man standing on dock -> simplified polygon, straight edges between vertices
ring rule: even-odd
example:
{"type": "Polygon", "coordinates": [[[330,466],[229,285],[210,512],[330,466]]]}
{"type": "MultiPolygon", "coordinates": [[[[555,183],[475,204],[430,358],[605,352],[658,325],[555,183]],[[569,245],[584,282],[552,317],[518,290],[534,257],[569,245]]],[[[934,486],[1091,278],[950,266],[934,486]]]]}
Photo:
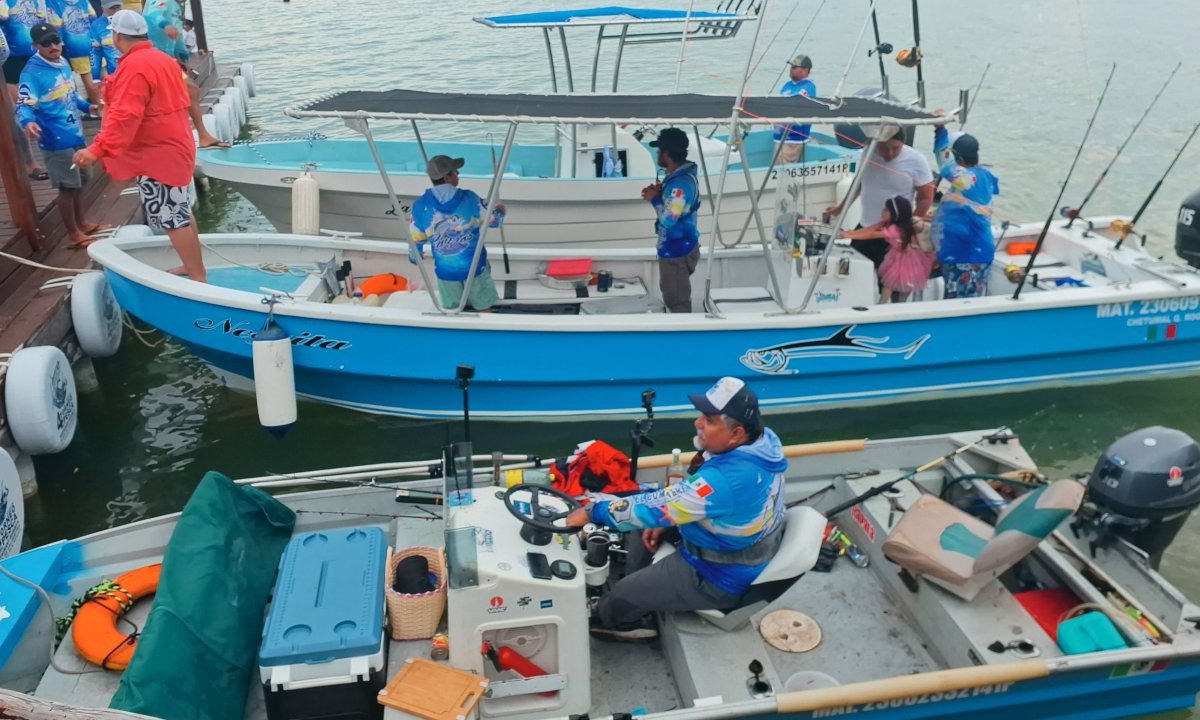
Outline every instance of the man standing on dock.
{"type": "Polygon", "coordinates": [[[108,80],[106,109],[100,132],[89,147],[74,154],[78,167],[88,167],[102,160],[107,172],[119,181],[136,177],[148,225],[165,230],[183,265],[170,271],[200,282],[207,282],[199,239],[191,209],[189,186],[194,172],[196,151],[189,115],[190,98],[176,62],[169,56],[153,48],[149,41],[146,20],[136,12],[121,9],[111,19],[114,43],[121,57],[117,72],[108,80]]]}
{"type": "Polygon", "coordinates": [[[19,125],[30,140],[37,141],[43,152],[51,186],[59,190],[58,207],[72,247],[84,247],[95,240],[88,235],[101,227],[85,222],[80,195],[85,175],[72,163],[75,152],[86,144],[80,116],[93,110],[91,104],[81,99],[75,91],[72,66],[64,58],[63,42],[58,30],[49,24],[41,23],[31,27],[31,39],[38,51],[26,64],[21,72],[16,112],[19,125]]]}

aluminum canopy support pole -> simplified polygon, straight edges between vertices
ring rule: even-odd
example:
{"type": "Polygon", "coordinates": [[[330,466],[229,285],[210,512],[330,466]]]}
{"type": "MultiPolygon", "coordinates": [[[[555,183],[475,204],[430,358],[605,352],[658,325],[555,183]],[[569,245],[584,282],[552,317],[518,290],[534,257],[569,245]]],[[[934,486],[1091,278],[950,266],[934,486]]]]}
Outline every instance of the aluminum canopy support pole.
{"type": "MultiPolygon", "coordinates": [[[[715,264],[715,255],[721,205],[723,200],[726,181],[728,174],[732,150],[732,145],[726,142],[717,194],[712,213],[713,220],[706,271],[704,301],[706,307],[710,304],[712,275],[715,264]]],[[[734,140],[738,134],[739,117],[758,44],[764,22],[755,22],[755,32],[751,47],[747,55],[746,63],[729,121],[729,139],[734,140]]],[[[758,17],[766,17],[766,10],[769,0],[762,0],[758,17]]],[[[703,155],[702,148],[696,148],[703,155]]],[[[712,303],[714,310],[716,303],[712,303]]]]}
{"type": "MultiPolygon", "coordinates": [[[[776,166],[784,143],[777,142],[771,161],[758,190],[757,195],[751,195],[751,197],[756,203],[760,203],[772,173],[776,166]]],[[[730,247],[735,247],[741,243],[750,226],[751,216],[747,216],[745,221],[736,241],[730,247]]],[[[807,202],[804,209],[807,211],[807,202]]],[[[777,182],[777,193],[779,186],[777,182]]]]}
{"type": "MultiPolygon", "coordinates": [[[[827,264],[828,257],[835,245],[835,241],[842,230],[847,212],[843,210],[838,216],[831,235],[807,289],[803,300],[800,306],[795,312],[804,312],[814,293],[818,282],[827,264]]],[[[845,198],[853,197],[861,182],[862,175],[878,143],[878,134],[883,128],[882,124],[873,136],[865,149],[845,198]]]]}
{"type": "Polygon", "coordinates": [[[604,39],[605,25],[600,25],[596,43],[596,49],[593,58],[590,87],[590,92],[595,93],[597,84],[598,74],[598,66],[602,45],[604,39]]]}
{"type": "Polygon", "coordinates": [[[428,165],[429,157],[418,128],[417,121],[414,119],[410,121],[420,152],[425,163],[428,165]]]}
{"type": "Polygon", "coordinates": [[[575,92],[573,80],[573,76],[568,46],[565,34],[565,29],[559,26],[559,32],[560,40],[564,57],[564,62],[567,80],[568,92],[575,92]]]}
{"type": "Polygon", "coordinates": [[[558,85],[556,68],[554,60],[549,28],[543,27],[543,33],[549,62],[552,86],[552,92],[558,94],[558,85]]]}
{"type": "MultiPolygon", "coordinates": [[[[397,209],[396,218],[402,225],[406,224],[403,214],[399,209],[401,205],[388,174],[383,160],[372,133],[367,118],[365,116],[354,118],[344,118],[344,122],[347,127],[362,134],[366,140],[388,194],[389,199],[393,207],[397,209]]],[[[440,312],[446,313],[438,298],[436,283],[431,283],[427,270],[423,262],[418,259],[417,266],[424,284],[428,291],[434,307],[440,312]]],[[[413,241],[409,236],[404,240],[411,245],[413,241]]]]}
{"type": "MultiPolygon", "coordinates": [[[[843,87],[851,69],[860,47],[868,25],[871,18],[869,15],[864,22],[862,26],[841,78],[840,79],[832,97],[836,98],[840,98],[843,87]]],[[[872,0],[870,10],[870,14],[874,14],[877,0],[872,0]]]]}
{"type": "Polygon", "coordinates": [[[618,85],[620,68],[627,37],[629,26],[623,26],[621,34],[619,38],[614,67],[612,87],[612,92],[616,93],[618,85]]]}
{"type": "Polygon", "coordinates": [[[689,0],[688,8],[686,12],[682,31],[681,32],[681,46],[676,69],[673,92],[677,94],[679,90],[683,65],[684,64],[686,47],[691,19],[694,8],[695,0],[689,0]]]}
{"type": "Polygon", "coordinates": [[[749,159],[744,146],[744,134],[738,141],[739,155],[751,205],[751,212],[756,224],[770,281],[775,291],[776,299],[782,309],[786,310],[786,300],[783,296],[780,284],[772,262],[770,245],[762,219],[756,196],[752,191],[752,180],[749,169],[749,159]]]}
{"type": "MultiPolygon", "coordinates": [[[[710,177],[703,152],[699,152],[699,156],[701,171],[704,178],[707,196],[710,206],[715,206],[714,197],[711,185],[710,177]]],[[[700,143],[701,138],[698,126],[692,125],[697,148],[701,147],[700,143]]],[[[724,243],[720,239],[719,223],[714,222],[713,232],[724,247],[724,243]]]]}
{"type": "MultiPolygon", "coordinates": [[[[487,207],[484,215],[478,243],[475,249],[458,307],[452,310],[450,314],[458,314],[462,312],[468,300],[471,287],[475,278],[475,272],[479,262],[495,207],[503,177],[501,173],[497,172],[493,176],[486,203],[487,207]]],[[[514,141],[517,128],[517,123],[510,123],[498,165],[499,169],[506,167],[514,141]]]]}

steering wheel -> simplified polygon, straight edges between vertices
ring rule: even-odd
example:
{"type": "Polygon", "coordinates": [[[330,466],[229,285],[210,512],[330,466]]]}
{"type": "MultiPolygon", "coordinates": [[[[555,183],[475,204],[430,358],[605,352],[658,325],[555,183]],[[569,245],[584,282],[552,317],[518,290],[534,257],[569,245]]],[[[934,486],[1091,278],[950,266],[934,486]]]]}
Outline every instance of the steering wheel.
{"type": "Polygon", "coordinates": [[[522,483],[510,487],[504,493],[502,497],[505,506],[511,514],[519,520],[529,529],[545,533],[573,534],[578,532],[578,528],[572,528],[556,525],[555,522],[566,518],[572,511],[583,507],[580,502],[565,492],[556,488],[534,484],[522,483]],[[532,517],[521,512],[514,504],[513,496],[522,491],[529,492],[532,517]],[[559,511],[539,503],[542,492],[564,502],[568,509],[564,511],[559,511]]]}

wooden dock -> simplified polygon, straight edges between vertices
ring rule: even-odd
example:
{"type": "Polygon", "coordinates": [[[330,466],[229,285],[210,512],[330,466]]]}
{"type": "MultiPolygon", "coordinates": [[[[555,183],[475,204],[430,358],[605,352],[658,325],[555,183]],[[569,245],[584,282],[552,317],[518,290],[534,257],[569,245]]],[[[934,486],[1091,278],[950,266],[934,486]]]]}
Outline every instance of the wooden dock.
{"type": "MultiPolygon", "coordinates": [[[[72,334],[67,290],[61,286],[42,290],[44,282],[71,274],[63,271],[37,268],[0,255],[0,353],[10,353],[27,346],[58,345],[72,362],[86,361],[72,334]]],[[[86,249],[71,248],[55,201],[59,193],[45,181],[17,179],[29,186],[10,193],[4,182],[9,175],[0,177],[0,251],[38,264],[67,269],[83,269],[91,265],[86,249]],[[31,196],[36,218],[21,217],[31,196]],[[36,221],[35,238],[20,228],[36,221]],[[11,205],[10,196],[18,197],[18,206],[11,205]]],[[[136,191],[95,168],[83,191],[84,216],[90,222],[117,226],[142,222],[142,209],[136,191]]],[[[191,63],[201,94],[201,112],[210,110],[238,72],[238,66],[221,67],[212,53],[193,56],[191,63]]],[[[28,495],[35,486],[32,476],[32,464],[18,452],[7,429],[3,395],[3,378],[0,374],[0,449],[8,450],[16,459],[23,475],[29,475],[28,482],[22,481],[28,495]]],[[[89,140],[99,131],[100,122],[85,122],[84,128],[89,140]]]]}

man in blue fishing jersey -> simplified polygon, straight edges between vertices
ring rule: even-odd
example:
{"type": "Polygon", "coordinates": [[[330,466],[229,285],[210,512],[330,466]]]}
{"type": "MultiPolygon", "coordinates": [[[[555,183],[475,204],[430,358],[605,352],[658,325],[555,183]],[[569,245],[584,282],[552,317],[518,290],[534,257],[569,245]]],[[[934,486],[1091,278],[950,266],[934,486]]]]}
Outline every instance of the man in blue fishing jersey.
{"type": "MultiPolygon", "coordinates": [[[[434,185],[413,203],[410,219],[410,234],[413,242],[409,245],[409,260],[416,265],[423,254],[423,243],[428,241],[432,247],[439,294],[443,308],[457,308],[461,301],[476,249],[480,241],[480,230],[486,210],[483,200],[472,191],[459,188],[459,170],[466,164],[464,159],[438,155],[429,159],[426,172],[434,185]]],[[[488,262],[486,250],[482,248],[468,297],[468,305],[478,311],[487,311],[499,300],[488,262]]],[[[492,228],[498,226],[505,211],[504,206],[497,203],[491,223],[492,228]]]]}
{"type": "Polygon", "coordinates": [[[651,203],[656,212],[657,252],[659,260],[660,290],[667,309],[673,313],[691,313],[691,276],[697,267],[699,258],[699,234],[696,222],[701,203],[695,163],[687,161],[689,142],[687,133],[677,128],[665,128],[649,145],[658,149],[657,163],[668,172],[662,181],[643,189],[642,198],[651,203]]]}
{"type": "Polygon", "coordinates": [[[43,152],[51,187],[59,189],[59,209],[73,247],[83,247],[95,240],[89,234],[101,228],[84,220],[80,193],[86,178],[73,161],[74,153],[86,145],[80,117],[92,110],[92,106],[78,96],[75,90],[71,65],[64,57],[63,41],[58,29],[47,23],[40,23],[30,28],[31,39],[38,52],[24,66],[20,77],[16,118],[27,138],[38,143],[43,152]]]}
{"type": "Polygon", "coordinates": [[[591,633],[600,639],[642,643],[657,636],[651,612],[734,608],[777,551],[783,534],[785,472],[788,465],[778,436],[762,424],[757,396],[738,378],[724,377],[705,393],[689,397],[701,415],[696,419],[694,443],[704,462],[688,479],[659,491],[595,502],[570,514],[566,525],[578,528],[590,521],[634,533],[627,544],[626,573],[596,605],[591,633]],[[666,539],[675,543],[678,551],[651,564],[654,554],[666,539]]]}
{"type": "MultiPolygon", "coordinates": [[[[806,125],[776,126],[774,130],[774,141],[782,144],[778,151],[778,165],[803,162],[805,144],[810,139],[811,123],[806,125]]],[[[789,81],[784,84],[779,91],[780,95],[788,97],[794,96],[817,97],[817,88],[810,78],[812,62],[808,55],[798,54],[789,63],[789,81]]]]}

